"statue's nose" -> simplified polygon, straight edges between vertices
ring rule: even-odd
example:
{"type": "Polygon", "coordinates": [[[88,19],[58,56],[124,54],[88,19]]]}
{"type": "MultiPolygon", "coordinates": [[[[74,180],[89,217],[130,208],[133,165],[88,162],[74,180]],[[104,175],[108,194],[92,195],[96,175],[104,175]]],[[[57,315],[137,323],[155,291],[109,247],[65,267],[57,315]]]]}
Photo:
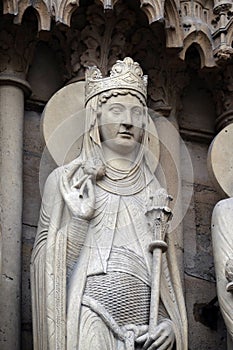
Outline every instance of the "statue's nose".
{"type": "Polygon", "coordinates": [[[132,117],[131,112],[130,110],[126,110],[123,117],[122,124],[127,127],[127,128],[132,127],[132,117]]]}

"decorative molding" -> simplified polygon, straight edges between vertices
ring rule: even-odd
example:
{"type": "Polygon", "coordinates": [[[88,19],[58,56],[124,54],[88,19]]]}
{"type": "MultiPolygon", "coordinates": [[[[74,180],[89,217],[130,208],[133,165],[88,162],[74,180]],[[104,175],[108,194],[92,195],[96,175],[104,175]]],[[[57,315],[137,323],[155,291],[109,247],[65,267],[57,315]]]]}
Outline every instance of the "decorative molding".
{"type": "MultiPolygon", "coordinates": [[[[166,44],[167,48],[183,48],[179,58],[184,59],[186,51],[193,42],[200,48],[200,52],[204,52],[202,56],[202,67],[211,67],[224,64],[232,58],[233,54],[232,45],[233,19],[233,9],[231,0],[218,0],[212,1],[196,0],[192,1],[184,0],[140,0],[135,6],[135,8],[140,6],[142,12],[146,14],[149,24],[156,22],[161,22],[164,27],[166,38],[166,44]]],[[[15,24],[20,24],[25,12],[29,7],[33,8],[38,20],[38,30],[50,30],[51,26],[51,19],[70,27],[71,23],[71,18],[75,11],[81,6],[78,0],[38,0],[34,2],[27,0],[3,0],[3,13],[15,15],[15,24]]],[[[127,3],[120,0],[99,0],[99,6],[104,9],[103,14],[106,22],[116,8],[127,3]]],[[[127,21],[131,21],[130,16],[127,21]]]]}
{"type": "Polygon", "coordinates": [[[11,85],[19,87],[24,91],[26,97],[30,96],[31,92],[31,88],[29,84],[26,80],[20,78],[12,74],[13,75],[7,74],[0,74],[0,85],[11,85]]]}
{"type": "Polygon", "coordinates": [[[217,116],[216,123],[216,128],[218,131],[222,129],[233,122],[233,64],[230,64],[221,71],[216,82],[216,86],[214,91],[215,95],[216,105],[217,116]]]}
{"type": "Polygon", "coordinates": [[[214,138],[215,134],[213,133],[200,130],[195,130],[183,128],[180,128],[179,130],[181,137],[185,140],[190,141],[199,142],[207,144],[210,144],[214,138]]]}

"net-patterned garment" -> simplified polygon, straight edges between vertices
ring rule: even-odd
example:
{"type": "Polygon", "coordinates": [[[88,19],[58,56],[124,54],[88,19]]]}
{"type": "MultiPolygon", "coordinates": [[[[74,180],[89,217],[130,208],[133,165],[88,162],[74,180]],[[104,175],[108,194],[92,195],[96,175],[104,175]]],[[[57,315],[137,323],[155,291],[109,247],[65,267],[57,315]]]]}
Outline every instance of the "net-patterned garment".
{"type": "Polygon", "coordinates": [[[128,324],[141,325],[148,324],[149,317],[150,295],[150,279],[144,262],[142,258],[130,250],[124,248],[114,247],[111,253],[106,274],[94,275],[88,276],[84,293],[86,296],[90,297],[102,305],[118,324],[120,326],[128,324]]]}
{"type": "Polygon", "coordinates": [[[107,274],[90,276],[87,279],[84,295],[92,298],[102,305],[114,319],[120,327],[127,324],[142,325],[148,324],[149,320],[150,294],[150,287],[139,279],[129,274],[122,272],[108,272],[107,274]]]}

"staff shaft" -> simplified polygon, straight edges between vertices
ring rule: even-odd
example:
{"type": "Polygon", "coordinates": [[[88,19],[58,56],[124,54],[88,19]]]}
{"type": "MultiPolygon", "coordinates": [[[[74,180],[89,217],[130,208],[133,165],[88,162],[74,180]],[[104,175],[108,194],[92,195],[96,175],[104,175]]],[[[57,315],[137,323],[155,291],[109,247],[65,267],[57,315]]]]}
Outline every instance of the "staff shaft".
{"type": "Polygon", "coordinates": [[[152,275],[151,284],[151,294],[150,309],[149,330],[149,335],[152,336],[155,332],[156,327],[158,323],[159,304],[160,294],[160,288],[161,270],[162,256],[162,252],[161,248],[156,248],[153,250],[152,267],[152,272],[151,277],[152,275]]]}

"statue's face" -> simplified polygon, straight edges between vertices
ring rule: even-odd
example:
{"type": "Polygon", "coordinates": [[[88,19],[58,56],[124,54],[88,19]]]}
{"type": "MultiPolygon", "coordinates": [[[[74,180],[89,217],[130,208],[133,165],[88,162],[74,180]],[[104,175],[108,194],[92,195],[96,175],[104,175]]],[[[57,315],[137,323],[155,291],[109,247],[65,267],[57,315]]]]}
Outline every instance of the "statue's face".
{"type": "Polygon", "coordinates": [[[141,142],[143,131],[144,114],[145,108],[137,97],[129,94],[125,95],[113,96],[107,100],[107,102],[102,105],[101,113],[99,123],[99,130],[102,144],[115,152],[122,154],[127,154],[133,152],[137,146],[141,142]]]}

